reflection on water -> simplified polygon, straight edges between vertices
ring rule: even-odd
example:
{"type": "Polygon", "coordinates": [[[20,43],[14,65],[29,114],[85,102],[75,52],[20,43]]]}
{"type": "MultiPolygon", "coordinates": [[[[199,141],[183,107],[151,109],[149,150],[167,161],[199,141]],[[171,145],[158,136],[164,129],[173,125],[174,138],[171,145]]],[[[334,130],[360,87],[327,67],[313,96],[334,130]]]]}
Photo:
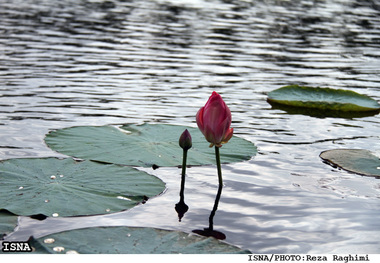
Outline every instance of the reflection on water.
{"type": "MultiPolygon", "coordinates": [[[[221,94],[231,110],[234,132],[258,145],[259,154],[250,161],[223,166],[224,186],[213,224],[226,235],[226,241],[258,253],[379,253],[380,222],[376,219],[380,214],[380,181],[375,178],[363,177],[333,168],[323,163],[319,157],[321,151],[338,148],[357,148],[379,153],[379,116],[333,117],[310,116],[273,108],[266,101],[266,94],[279,87],[291,84],[349,89],[379,100],[380,66],[380,4],[372,0],[225,1],[155,0],[110,1],[94,0],[2,0],[0,4],[0,158],[61,156],[48,148],[42,140],[49,130],[78,125],[97,125],[151,122],[195,126],[195,114],[214,89],[221,94]]],[[[129,211],[101,216],[74,218],[48,218],[42,221],[21,217],[19,229],[7,238],[14,240],[66,229],[100,225],[148,226],[186,231],[204,228],[204,220],[210,216],[210,204],[214,204],[217,181],[214,167],[192,167],[187,170],[186,185],[186,203],[190,208],[180,223],[172,205],[178,200],[180,173],[177,168],[162,168],[147,171],[165,180],[168,188],[163,194],[129,211]]]]}
{"type": "Polygon", "coordinates": [[[185,193],[186,170],[187,168],[187,155],[188,151],[192,146],[192,141],[190,133],[189,134],[187,138],[182,136],[184,136],[185,132],[189,132],[186,129],[179,139],[179,143],[181,148],[183,148],[182,164],[181,171],[182,169],[181,176],[181,180],[179,196],[180,196],[180,200],[175,206],[175,210],[176,210],[178,214],[179,222],[181,222],[181,220],[186,212],[187,212],[189,208],[186,204],[184,200],[185,200],[184,191],[185,193]],[[183,140],[182,142],[180,141],[183,140]]]}
{"type": "Polygon", "coordinates": [[[213,237],[222,240],[226,239],[226,235],[220,231],[214,230],[214,217],[216,213],[219,204],[219,200],[220,200],[223,187],[223,184],[219,184],[218,191],[216,196],[214,205],[209,217],[209,227],[202,230],[197,229],[192,231],[193,232],[203,236],[209,237],[213,237]]]}

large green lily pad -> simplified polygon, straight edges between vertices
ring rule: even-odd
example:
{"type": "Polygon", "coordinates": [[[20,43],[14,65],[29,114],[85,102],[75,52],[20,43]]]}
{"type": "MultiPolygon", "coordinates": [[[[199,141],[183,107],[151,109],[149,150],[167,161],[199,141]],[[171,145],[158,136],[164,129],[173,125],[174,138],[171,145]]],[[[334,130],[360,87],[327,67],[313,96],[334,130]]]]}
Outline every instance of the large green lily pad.
{"type": "Polygon", "coordinates": [[[345,170],[362,175],[380,177],[380,159],[375,155],[368,150],[358,149],[336,149],[332,150],[328,150],[321,153],[320,156],[322,159],[330,164],[337,166],[345,170]]]}
{"type": "Polygon", "coordinates": [[[165,189],[165,185],[161,180],[142,171],[137,170],[131,167],[125,167],[117,165],[107,165],[89,161],[76,161],[70,158],[66,159],[49,158],[31,159],[11,159],[0,162],[0,209],[5,209],[15,214],[27,216],[41,214],[48,216],[71,216],[101,214],[129,209],[150,197],[158,195],[165,189]]]}
{"type": "Polygon", "coordinates": [[[365,95],[359,94],[353,91],[347,90],[315,87],[306,87],[295,85],[290,85],[275,90],[268,93],[267,101],[274,106],[281,109],[281,105],[287,111],[293,108],[300,108],[306,110],[306,114],[312,110],[324,111],[328,115],[338,114],[335,112],[340,112],[346,115],[349,113],[356,114],[362,114],[366,115],[379,113],[380,109],[380,104],[375,100],[365,95]]]}
{"type": "Polygon", "coordinates": [[[14,230],[17,225],[17,223],[18,217],[8,211],[4,210],[0,210],[0,240],[6,235],[14,230]]]}
{"type": "MultiPolygon", "coordinates": [[[[126,125],[119,128],[110,126],[81,126],[62,129],[51,132],[46,136],[45,141],[49,147],[61,153],[83,159],[100,161],[102,162],[144,167],[155,166],[178,166],[182,164],[183,149],[179,147],[178,142],[180,136],[186,128],[190,132],[192,137],[193,147],[189,150],[187,164],[190,165],[196,165],[215,164],[215,152],[213,148],[209,148],[209,144],[205,139],[201,132],[196,128],[172,125],[160,124],[146,124],[142,125],[126,125]]],[[[253,143],[239,137],[233,136],[230,141],[221,147],[221,163],[228,163],[248,160],[257,153],[257,149],[253,143]]]]}
{"type": "Polygon", "coordinates": [[[47,236],[37,239],[30,240],[30,245],[34,248],[36,253],[53,253],[62,254],[69,253],[92,254],[176,254],[180,253],[185,254],[214,254],[221,253],[225,254],[238,253],[251,253],[247,250],[242,250],[239,248],[220,241],[213,238],[207,238],[192,234],[188,234],[183,232],[163,230],[151,228],[113,227],[97,227],[95,228],[87,228],[67,231],[47,236]]]}

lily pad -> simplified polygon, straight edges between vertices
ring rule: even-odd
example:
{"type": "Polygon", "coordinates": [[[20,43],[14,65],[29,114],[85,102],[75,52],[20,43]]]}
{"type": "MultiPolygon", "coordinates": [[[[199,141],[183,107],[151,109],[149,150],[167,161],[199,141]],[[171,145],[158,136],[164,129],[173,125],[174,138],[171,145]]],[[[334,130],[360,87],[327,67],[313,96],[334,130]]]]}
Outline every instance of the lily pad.
{"type": "Polygon", "coordinates": [[[43,158],[39,159],[30,158],[28,159],[11,159],[0,162],[0,209],[5,209],[15,214],[26,216],[40,214],[48,216],[71,216],[101,214],[129,209],[150,197],[158,195],[166,188],[161,180],[142,171],[137,170],[131,167],[125,167],[117,165],[108,165],[87,161],[76,161],[72,159],[43,158]]]}
{"type": "Polygon", "coordinates": [[[89,254],[191,254],[216,254],[221,253],[225,254],[240,253],[251,253],[247,251],[212,238],[207,238],[192,234],[177,231],[173,231],[150,228],[120,227],[97,227],[95,228],[85,228],[76,230],[72,230],[50,235],[37,239],[33,239],[29,241],[31,246],[35,249],[35,253],[47,253],[45,252],[60,254],[72,253],[89,254]]]}
{"type": "MultiPolygon", "coordinates": [[[[215,153],[198,128],[161,124],[145,124],[143,125],[126,125],[119,128],[110,126],[81,126],[62,129],[50,132],[44,139],[48,146],[54,150],[67,155],[89,160],[94,160],[102,162],[144,167],[155,166],[178,166],[182,164],[182,149],[178,146],[178,141],[181,134],[186,128],[191,133],[192,139],[192,147],[189,151],[187,162],[188,165],[196,165],[215,164],[215,153]]],[[[222,163],[228,163],[248,160],[257,153],[257,149],[253,143],[239,137],[233,136],[230,141],[221,147],[221,159],[222,163]]]]}
{"type": "Polygon", "coordinates": [[[348,90],[315,87],[306,87],[295,85],[290,85],[275,90],[268,93],[267,101],[273,106],[281,109],[282,106],[285,111],[287,111],[298,108],[298,112],[301,108],[309,115],[315,114],[314,112],[310,113],[313,110],[323,111],[327,115],[336,115],[340,113],[346,115],[353,114],[366,116],[376,114],[380,111],[380,104],[375,100],[367,96],[348,90]]]}
{"type": "Polygon", "coordinates": [[[375,155],[368,150],[358,149],[336,149],[332,150],[328,150],[321,153],[320,156],[323,160],[329,163],[329,164],[337,166],[347,171],[362,175],[369,176],[380,177],[380,159],[375,155]]]}
{"type": "Polygon", "coordinates": [[[4,210],[0,210],[0,240],[5,236],[14,230],[17,225],[18,217],[12,213],[11,213],[8,211],[4,210]]]}

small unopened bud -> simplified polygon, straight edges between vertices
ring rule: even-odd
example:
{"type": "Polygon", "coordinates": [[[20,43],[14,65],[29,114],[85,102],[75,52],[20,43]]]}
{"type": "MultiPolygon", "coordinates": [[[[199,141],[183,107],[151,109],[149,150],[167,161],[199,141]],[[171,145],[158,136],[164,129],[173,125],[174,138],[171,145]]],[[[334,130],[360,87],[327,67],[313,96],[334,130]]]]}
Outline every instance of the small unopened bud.
{"type": "Polygon", "coordinates": [[[192,139],[190,134],[188,130],[186,129],[181,135],[179,139],[179,143],[180,147],[186,150],[190,149],[192,146],[192,139]]]}

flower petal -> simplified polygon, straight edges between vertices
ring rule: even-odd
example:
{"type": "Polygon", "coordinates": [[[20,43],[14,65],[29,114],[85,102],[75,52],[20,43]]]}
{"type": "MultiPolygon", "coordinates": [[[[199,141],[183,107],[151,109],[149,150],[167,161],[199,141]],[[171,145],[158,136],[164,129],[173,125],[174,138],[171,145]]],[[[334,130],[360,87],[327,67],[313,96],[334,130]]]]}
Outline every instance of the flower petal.
{"type": "Polygon", "coordinates": [[[233,134],[233,128],[229,129],[226,133],[225,136],[222,141],[221,143],[224,144],[226,143],[232,138],[233,134]]]}
{"type": "Polygon", "coordinates": [[[199,109],[196,115],[196,121],[198,126],[202,133],[204,132],[204,124],[203,117],[204,107],[202,107],[201,109],[200,107],[200,111],[199,109]]]}

